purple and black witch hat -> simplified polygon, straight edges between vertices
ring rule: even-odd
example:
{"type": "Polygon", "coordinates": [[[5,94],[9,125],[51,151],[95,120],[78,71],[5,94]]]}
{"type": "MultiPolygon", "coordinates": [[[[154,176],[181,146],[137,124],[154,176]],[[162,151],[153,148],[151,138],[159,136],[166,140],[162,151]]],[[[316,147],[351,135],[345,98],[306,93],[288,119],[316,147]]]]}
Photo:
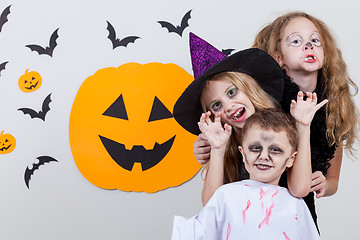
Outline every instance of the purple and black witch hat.
{"type": "Polygon", "coordinates": [[[228,57],[220,51],[204,40],[190,32],[190,51],[194,75],[195,80],[187,87],[175,104],[173,112],[174,117],[179,124],[188,131],[194,134],[198,135],[200,131],[197,124],[203,111],[200,102],[201,93],[206,81],[215,75],[222,72],[241,72],[247,74],[256,80],[259,85],[276,101],[280,102],[283,93],[284,83],[284,75],[282,70],[276,61],[272,57],[262,50],[255,48],[251,48],[236,52],[228,57]]]}

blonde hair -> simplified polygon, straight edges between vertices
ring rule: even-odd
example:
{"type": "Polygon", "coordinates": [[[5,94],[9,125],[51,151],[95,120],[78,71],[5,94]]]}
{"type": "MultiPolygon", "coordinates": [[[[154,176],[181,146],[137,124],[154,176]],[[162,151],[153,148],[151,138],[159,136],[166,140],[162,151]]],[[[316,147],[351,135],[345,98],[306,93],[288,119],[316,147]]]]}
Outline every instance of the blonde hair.
{"type": "Polygon", "coordinates": [[[338,48],[336,42],[329,29],[324,22],[303,12],[291,12],[277,18],[270,24],[264,27],[256,36],[253,46],[267,52],[276,59],[276,54],[281,52],[280,44],[282,31],[293,18],[303,17],[309,19],[317,28],[320,34],[322,44],[324,51],[324,64],[322,68],[324,92],[325,96],[329,101],[326,106],[326,125],[327,129],[326,134],[328,142],[330,146],[335,144],[340,147],[348,149],[353,156],[354,150],[353,144],[358,138],[356,134],[358,126],[358,112],[351,97],[358,93],[358,87],[349,76],[347,72],[347,68],[342,56],[341,52],[338,48]],[[353,87],[355,91],[352,95],[349,86],[353,87]]]}
{"type": "MultiPolygon", "coordinates": [[[[252,104],[254,105],[255,111],[266,108],[272,108],[277,107],[275,100],[263,90],[255,80],[247,74],[238,72],[225,72],[214,75],[209,81],[215,81],[226,78],[232,82],[237,89],[247,95],[252,104]]],[[[224,158],[224,184],[227,183],[237,181],[241,179],[240,172],[242,169],[240,166],[239,152],[237,148],[239,144],[236,138],[234,128],[232,134],[228,143],[224,158]]],[[[208,169],[208,162],[204,167],[201,174],[208,169]]],[[[204,112],[208,110],[203,102],[202,104],[204,112]]]]}

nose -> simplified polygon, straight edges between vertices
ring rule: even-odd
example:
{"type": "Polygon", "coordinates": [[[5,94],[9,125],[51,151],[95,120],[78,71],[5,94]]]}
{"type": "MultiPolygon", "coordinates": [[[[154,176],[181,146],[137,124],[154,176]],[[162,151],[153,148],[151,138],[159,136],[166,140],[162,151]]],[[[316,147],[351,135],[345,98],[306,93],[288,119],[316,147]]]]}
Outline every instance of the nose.
{"type": "Polygon", "coordinates": [[[231,101],[227,101],[222,104],[224,104],[224,108],[225,112],[228,112],[232,110],[233,104],[231,101]]]}
{"type": "Polygon", "coordinates": [[[311,42],[307,42],[304,47],[303,50],[312,50],[313,48],[313,46],[311,42]]]}
{"type": "Polygon", "coordinates": [[[269,160],[269,156],[267,152],[265,151],[261,151],[259,156],[259,160],[268,161],[269,160]]]}

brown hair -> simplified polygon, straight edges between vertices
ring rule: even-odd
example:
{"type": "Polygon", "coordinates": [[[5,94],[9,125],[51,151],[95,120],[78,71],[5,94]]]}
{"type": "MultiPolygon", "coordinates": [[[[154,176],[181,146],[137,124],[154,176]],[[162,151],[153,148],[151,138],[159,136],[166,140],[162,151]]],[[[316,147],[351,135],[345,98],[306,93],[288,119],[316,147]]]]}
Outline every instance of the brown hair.
{"type": "Polygon", "coordinates": [[[268,130],[272,130],[276,132],[285,131],[287,135],[289,142],[294,151],[296,151],[298,144],[298,137],[296,126],[296,122],[294,118],[288,114],[284,113],[282,110],[275,108],[269,108],[267,109],[263,109],[256,112],[249,117],[246,121],[242,130],[240,145],[242,145],[242,141],[244,138],[248,130],[255,125],[259,126],[261,129],[268,130]]]}
{"type": "Polygon", "coordinates": [[[256,36],[253,46],[268,52],[274,59],[277,52],[281,54],[280,44],[282,31],[293,18],[302,17],[309,19],[317,28],[320,34],[322,44],[324,51],[324,65],[322,69],[325,97],[329,100],[326,106],[326,123],[327,131],[326,133],[329,145],[335,144],[341,147],[349,149],[352,156],[354,150],[353,143],[359,138],[356,136],[358,125],[358,113],[354,103],[351,97],[357,94],[358,90],[357,86],[348,75],[346,65],[343,59],[341,51],[339,50],[331,32],[324,22],[303,12],[291,12],[277,18],[270,24],[264,27],[256,36]],[[353,87],[355,91],[351,95],[349,86],[353,87]]]}
{"type": "MultiPolygon", "coordinates": [[[[229,79],[240,91],[247,95],[250,100],[254,106],[255,111],[266,108],[272,108],[276,107],[275,100],[263,90],[255,80],[247,74],[238,72],[225,72],[214,75],[209,81],[214,81],[225,78],[229,79]]],[[[237,137],[233,128],[232,134],[228,143],[227,146],[224,158],[224,183],[234,182],[240,180],[240,173],[242,161],[239,161],[240,154],[237,148],[238,144],[237,137]]],[[[202,173],[208,169],[208,163],[203,167],[202,173]]],[[[201,103],[203,107],[204,112],[209,110],[205,108],[205,103],[201,103]]]]}

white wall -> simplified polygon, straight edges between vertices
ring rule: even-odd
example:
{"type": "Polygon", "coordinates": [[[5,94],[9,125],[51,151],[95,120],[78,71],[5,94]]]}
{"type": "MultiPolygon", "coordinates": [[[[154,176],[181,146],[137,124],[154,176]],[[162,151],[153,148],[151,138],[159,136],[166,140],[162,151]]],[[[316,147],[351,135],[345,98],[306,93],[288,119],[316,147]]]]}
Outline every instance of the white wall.
{"type": "MultiPolygon", "coordinates": [[[[43,0],[1,0],[0,12],[11,4],[11,13],[0,34],[0,63],[10,61],[6,68],[0,74],[0,100],[1,106],[0,128],[16,136],[17,146],[14,152],[0,156],[1,171],[0,178],[0,239],[60,239],[88,240],[97,239],[170,239],[174,214],[189,217],[199,212],[201,208],[200,196],[202,181],[199,174],[183,185],[152,194],[102,190],[89,183],[79,172],[72,157],[68,137],[69,118],[72,103],[82,82],[101,68],[116,67],[128,62],[146,63],[151,62],[174,63],[192,74],[188,49],[188,32],[192,31],[220,48],[234,48],[238,50],[250,47],[254,37],[258,30],[277,16],[291,10],[305,11],[325,21],[335,33],[352,78],[360,86],[360,72],[358,56],[360,56],[359,39],[360,5],[358,1],[281,1],[256,0],[252,1],[194,1],[190,0],[176,1],[149,1],[143,0],[123,1],[117,0],[97,1],[75,0],[48,1],[43,0]],[[51,92],[54,100],[51,106],[56,110],[47,116],[46,124],[41,121],[31,121],[15,110],[27,103],[40,102],[51,92]],[[21,94],[17,84],[18,79],[26,68],[36,69],[47,80],[35,94],[21,94]],[[139,35],[142,39],[127,47],[113,50],[107,37],[106,20],[117,23],[117,28],[130,35],[139,35]],[[59,27],[58,47],[54,52],[54,57],[40,56],[23,46],[35,42],[46,46],[50,34],[59,27]],[[30,191],[25,185],[23,177],[25,168],[34,162],[34,158],[41,155],[49,155],[58,159],[59,163],[49,163],[32,176],[30,191]],[[156,21],[165,20],[177,23],[189,9],[193,9],[191,18],[182,38],[160,27],[156,21]]],[[[360,171],[360,162],[344,156],[339,189],[335,196],[318,200],[317,207],[322,238],[326,240],[341,239],[360,239],[357,222],[360,214],[360,208],[357,204],[360,196],[357,176],[360,171]]]]}

